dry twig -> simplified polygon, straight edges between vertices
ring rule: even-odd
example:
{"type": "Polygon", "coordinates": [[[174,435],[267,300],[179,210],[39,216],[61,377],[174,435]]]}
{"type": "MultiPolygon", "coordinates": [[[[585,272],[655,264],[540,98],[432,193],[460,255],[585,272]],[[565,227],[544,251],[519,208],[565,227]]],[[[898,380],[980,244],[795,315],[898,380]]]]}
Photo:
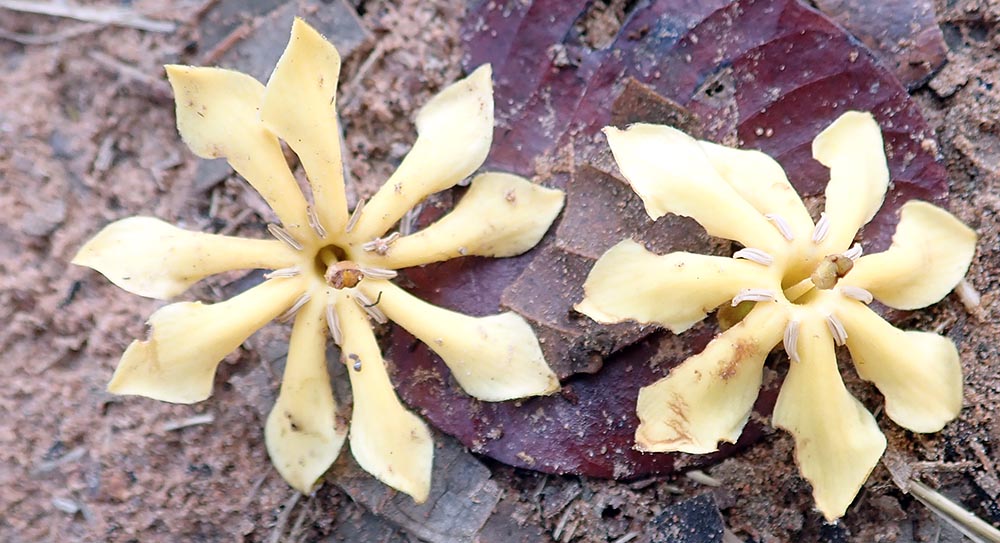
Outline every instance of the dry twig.
{"type": "Polygon", "coordinates": [[[976,543],[1000,543],[1000,531],[987,523],[971,512],[962,507],[931,488],[916,480],[909,480],[909,493],[948,523],[957,529],[964,535],[976,543]]]}
{"type": "Polygon", "coordinates": [[[27,34],[12,32],[6,30],[0,29],[0,39],[8,40],[23,45],[49,45],[57,43],[99,30],[103,26],[95,24],[80,24],[61,31],[43,35],[27,34]]]}
{"type": "Polygon", "coordinates": [[[83,6],[65,2],[54,1],[22,0],[0,0],[0,8],[21,12],[69,18],[87,22],[127,27],[154,32],[160,32],[169,33],[175,31],[175,25],[171,22],[153,20],[145,17],[128,8],[107,6],[83,6]]]}

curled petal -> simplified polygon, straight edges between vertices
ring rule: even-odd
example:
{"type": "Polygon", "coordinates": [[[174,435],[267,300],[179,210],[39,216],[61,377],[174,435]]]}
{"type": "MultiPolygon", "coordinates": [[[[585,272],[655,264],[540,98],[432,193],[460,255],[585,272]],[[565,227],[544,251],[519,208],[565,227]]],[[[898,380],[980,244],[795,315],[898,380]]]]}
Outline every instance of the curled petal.
{"type": "Polygon", "coordinates": [[[643,323],[658,323],[677,333],[683,332],[704,318],[708,312],[737,296],[744,289],[777,289],[779,278],[772,277],[767,268],[749,261],[679,252],[662,255],[653,254],[632,240],[624,240],[611,248],[598,260],[584,284],[585,296],[575,309],[600,323],[612,323],[633,320],[643,323]]]}
{"type": "Polygon", "coordinates": [[[467,193],[451,212],[438,221],[418,233],[397,239],[383,257],[372,254],[371,264],[387,268],[397,269],[471,255],[497,257],[507,257],[520,254],[535,246],[545,233],[563,206],[564,195],[562,191],[542,187],[518,176],[500,173],[488,173],[475,177],[467,193]]]}
{"type": "Polygon", "coordinates": [[[830,180],[825,192],[826,199],[825,212],[829,222],[829,229],[821,242],[826,254],[841,253],[849,248],[858,230],[870,220],[881,207],[889,183],[889,175],[880,128],[871,113],[850,111],[843,114],[813,140],[812,149],[814,158],[830,169],[830,180]]]}
{"type": "Polygon", "coordinates": [[[257,240],[200,233],[178,228],[158,219],[149,217],[132,217],[117,221],[107,226],[83,246],[72,260],[73,264],[89,267],[103,274],[117,286],[135,294],[152,298],[167,299],[180,294],[205,277],[225,271],[255,268],[288,268],[297,262],[297,255],[282,243],[274,240],[257,240]]]}
{"type": "Polygon", "coordinates": [[[343,336],[342,355],[350,378],[354,400],[350,432],[350,443],[352,454],[360,466],[384,483],[411,496],[418,503],[424,502],[429,494],[433,456],[433,441],[425,423],[401,404],[390,381],[384,362],[365,313],[355,303],[342,299],[335,306],[343,336]]]}
{"type": "Polygon", "coordinates": [[[839,373],[832,339],[823,319],[810,314],[800,324],[797,344],[800,361],[791,363],[774,409],[773,424],[791,433],[796,443],[796,459],[802,474],[812,484],[815,503],[827,520],[831,521],[842,516],[879,460],[886,446],[886,441],[874,418],[845,388],[839,373]]]}
{"type": "Polygon", "coordinates": [[[948,294],[964,278],[975,252],[976,234],[955,217],[943,209],[922,201],[909,201],[902,207],[900,219],[890,247],[884,252],[864,256],[858,259],[851,271],[841,280],[842,284],[865,289],[881,302],[891,307],[908,310],[921,308],[936,302],[948,294]]]}
{"type": "Polygon", "coordinates": [[[772,225],[720,175],[698,141],[678,130],[666,126],[646,124],[633,124],[623,131],[608,126],[604,130],[616,161],[622,173],[643,201],[648,215],[654,220],[667,213],[690,217],[702,225],[710,235],[738,241],[745,246],[760,248],[774,254],[777,249],[785,246],[786,241],[772,225]]]}
{"type": "Polygon", "coordinates": [[[267,449],[273,464],[287,482],[302,493],[310,493],[317,481],[337,458],[347,434],[347,425],[336,418],[336,406],[326,364],[325,301],[323,296],[311,300],[297,313],[291,336],[288,355],[279,395],[266,423],[265,434],[267,449]]]}
{"type": "Polygon", "coordinates": [[[177,125],[182,138],[195,154],[203,158],[223,158],[259,192],[286,227],[293,230],[307,225],[305,201],[283,155],[278,139],[259,120],[259,108],[264,95],[264,86],[250,76],[230,70],[171,65],[166,67],[167,75],[175,93],[177,125]]]}
{"type": "Polygon", "coordinates": [[[490,65],[482,65],[466,78],[448,86],[423,107],[416,117],[418,137],[413,147],[393,174],[366,205],[352,233],[359,240],[366,241],[383,234],[410,209],[427,196],[451,187],[474,172],[484,162],[492,142],[493,126],[493,95],[490,65]]]}
{"type": "Polygon", "coordinates": [[[794,239],[807,239],[813,227],[813,222],[799,195],[788,180],[783,169],[773,158],[759,151],[736,149],[705,141],[699,141],[698,143],[720,176],[760,213],[766,216],[776,216],[786,222],[794,239]]]}
{"type": "Polygon", "coordinates": [[[851,300],[841,300],[835,310],[847,332],[846,343],[860,377],[875,384],[885,397],[885,412],[894,422],[912,431],[924,433],[937,432],[948,422],[958,416],[962,406],[962,370],[957,348],[950,339],[933,333],[899,330],[884,320],[870,309],[859,302],[851,300]]]}
{"type": "Polygon", "coordinates": [[[781,340],[788,314],[776,304],[758,304],[742,321],[718,336],[699,354],[689,358],[671,370],[668,376],[640,390],[636,409],[640,422],[636,432],[636,445],[639,450],[658,452],[673,451],[701,454],[717,451],[719,441],[736,442],[749,417],[761,385],[763,364],[768,353],[781,340]]]}
{"type": "Polygon", "coordinates": [[[335,97],[340,68],[340,57],[335,47],[301,19],[296,18],[293,23],[291,38],[268,81],[260,112],[261,119],[266,127],[290,146],[302,162],[311,186],[314,205],[322,227],[319,231],[340,231],[347,222],[347,210],[337,113],[335,105],[335,97]]]}
{"type": "Polygon", "coordinates": [[[559,389],[558,379],[546,363],[538,341],[530,325],[518,315],[511,312],[483,317],[471,317],[428,304],[386,281],[363,284],[364,291],[373,299],[381,292],[380,307],[387,316],[423,342],[443,359],[462,388],[472,396],[485,401],[501,401],[529,396],[551,394],[559,389]]]}
{"type": "Polygon", "coordinates": [[[199,302],[184,302],[168,305],[155,312],[148,321],[151,330],[148,339],[133,341],[125,352],[108,386],[109,391],[116,394],[138,395],[175,403],[193,403],[210,397],[216,367],[223,358],[238,347],[250,335],[290,307],[303,291],[302,280],[282,278],[270,280],[226,301],[214,304],[203,304],[199,302]]]}

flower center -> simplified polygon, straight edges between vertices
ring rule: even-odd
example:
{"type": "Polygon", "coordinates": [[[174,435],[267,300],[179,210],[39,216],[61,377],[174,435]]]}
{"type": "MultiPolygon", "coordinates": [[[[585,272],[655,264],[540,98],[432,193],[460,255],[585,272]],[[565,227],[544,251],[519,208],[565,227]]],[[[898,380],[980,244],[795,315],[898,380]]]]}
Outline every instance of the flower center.
{"type": "Polygon", "coordinates": [[[811,282],[818,288],[824,290],[832,289],[836,284],[839,279],[843,277],[852,269],[854,264],[851,258],[842,254],[835,254],[827,256],[819,263],[810,276],[811,282]]]}
{"type": "Polygon", "coordinates": [[[327,284],[336,289],[352,288],[356,287],[365,276],[364,272],[360,268],[357,264],[351,261],[337,261],[329,264],[324,275],[327,284]]]}
{"type": "Polygon", "coordinates": [[[359,264],[347,259],[347,252],[338,245],[329,245],[317,250],[314,264],[317,274],[323,276],[326,283],[336,289],[355,288],[366,275],[359,264]]]}

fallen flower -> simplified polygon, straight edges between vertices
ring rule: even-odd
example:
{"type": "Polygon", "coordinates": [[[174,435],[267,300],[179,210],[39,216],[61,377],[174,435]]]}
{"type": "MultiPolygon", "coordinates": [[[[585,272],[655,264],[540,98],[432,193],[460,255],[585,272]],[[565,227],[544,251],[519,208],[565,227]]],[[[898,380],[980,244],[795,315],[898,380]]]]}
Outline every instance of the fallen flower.
{"type": "Polygon", "coordinates": [[[326,332],[338,345],[354,391],[349,446],[359,465],[382,481],[422,502],[429,493],[433,446],[426,424],[402,405],[394,391],[370,322],[395,321],[442,357],[463,389],[480,400],[497,401],[553,393],[560,384],[545,362],[535,334],[525,320],[513,313],[471,318],[416,299],[392,283],[398,269],[469,255],[504,257],[526,252],[539,241],[563,206],[564,194],[510,174],[488,173],[474,177],[467,192],[451,212],[422,231],[406,236],[385,233],[426,196],[452,187],[480,167],[490,148],[493,130],[493,99],[490,67],[486,65],[440,92],[416,116],[418,139],[395,172],[369,201],[348,213],[335,105],[340,59],[335,48],[302,20],[294,21],[291,38],[266,87],[247,75],[223,69],[167,66],[168,77],[176,95],[178,129],[187,145],[202,158],[223,158],[261,194],[281,221],[268,227],[275,240],[244,239],[186,231],[150,217],[127,218],[108,225],[82,248],[72,262],[97,270],[126,291],[158,299],[172,298],[207,276],[232,269],[270,268],[263,283],[221,303],[180,302],[165,306],[149,317],[150,336],[129,345],[108,387],[114,393],[139,395],[170,402],[193,403],[210,397],[217,364],[257,330],[275,318],[294,318],[286,367],[278,399],[266,422],[265,437],[273,464],[290,485],[307,494],[338,456],[349,429],[338,417],[326,365],[326,332]],[[291,146],[307,173],[313,203],[308,204],[284,158],[279,139],[291,146]]]}
{"type": "Polygon", "coordinates": [[[815,224],[778,163],[761,152],[733,149],[694,139],[671,127],[636,123],[625,130],[604,129],[618,165],[653,220],[669,212],[693,218],[712,235],[740,242],[744,248],[727,258],[678,252],[659,256],[628,239],[606,251],[590,272],[578,310],[602,324],[629,320],[659,324],[681,334],[723,303],[752,305],[747,315],[661,379],[639,391],[636,445],[640,450],[706,453],[717,450],[719,441],[735,442],[748,419],[761,385],[764,357],[781,341],[791,362],[774,410],[773,423],[794,435],[799,470],[812,485],[816,505],[829,521],[842,516],[882,455],[887,443],[870,412],[846,390],[837,368],[835,345],[847,345],[860,377],[874,383],[886,398],[885,413],[896,423],[915,432],[936,432],[959,414],[962,402],[962,375],[957,349],[950,339],[932,333],[897,330],[865,305],[874,299],[897,309],[916,309],[938,302],[963,279],[975,251],[976,234],[947,212],[923,201],[905,203],[890,248],[884,252],[863,257],[854,235],[881,207],[889,179],[880,128],[870,114],[848,111],[813,140],[813,156],[830,169],[825,211],[815,224]]]}

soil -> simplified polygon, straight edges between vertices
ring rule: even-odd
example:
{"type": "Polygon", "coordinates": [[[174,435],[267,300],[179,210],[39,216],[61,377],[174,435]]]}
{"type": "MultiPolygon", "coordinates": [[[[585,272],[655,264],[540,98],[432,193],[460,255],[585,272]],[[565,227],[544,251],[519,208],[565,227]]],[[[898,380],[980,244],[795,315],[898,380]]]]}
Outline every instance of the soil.
{"type": "MultiPolygon", "coordinates": [[[[271,324],[223,363],[213,397],[191,407],[106,394],[104,387],[126,345],[144,334],[144,319],[163,303],[128,295],[94,272],[67,263],[81,244],[112,219],[151,214],[189,229],[263,238],[270,213],[257,196],[235,176],[214,174],[184,146],[175,130],[172,99],[160,66],[170,63],[199,63],[207,51],[199,50],[198,11],[214,2],[140,0],[127,5],[147,16],[178,23],[176,32],[156,33],[0,10],[0,72],[0,208],[7,210],[0,229],[0,381],[0,537],[4,541],[438,541],[395,519],[382,501],[375,507],[356,486],[329,484],[302,498],[273,471],[264,448],[262,424],[278,386],[288,330],[271,324]],[[27,38],[51,43],[22,44],[27,38]]],[[[908,470],[996,526],[1000,521],[1000,477],[995,464],[1000,443],[999,327],[1000,257],[1000,4],[973,0],[939,0],[935,8],[948,48],[948,64],[912,92],[935,131],[951,183],[950,209],[980,234],[979,249],[967,279],[983,295],[979,307],[967,308],[955,294],[929,309],[905,316],[899,326],[946,333],[959,344],[966,378],[965,406],[959,418],[934,435],[914,435],[877,416],[889,440],[889,452],[843,520],[830,526],[812,506],[809,488],[794,467],[791,436],[771,429],[757,445],[700,472],[626,482],[542,474],[511,468],[483,457],[498,513],[524,541],[627,542],[671,541],[657,527],[673,505],[710,493],[727,530],[724,541],[959,541],[956,533],[893,483],[891,471],[908,470]]],[[[461,75],[461,1],[358,1],[351,4],[370,36],[344,58],[339,101],[354,199],[372,194],[413,142],[412,115],[435,91],[461,75]]],[[[205,280],[183,298],[216,301],[241,287],[241,273],[205,280]]],[[[882,397],[844,366],[848,387],[876,414],[882,397]]],[[[622,5],[617,3],[594,14],[595,41],[602,43],[622,5]]],[[[334,471],[350,471],[350,459],[342,457],[334,471]]],[[[515,541],[514,537],[485,536],[483,541],[515,541]]],[[[457,447],[448,437],[438,435],[442,447],[457,447]]],[[[768,378],[779,379],[783,368],[778,364],[768,378]]]]}

